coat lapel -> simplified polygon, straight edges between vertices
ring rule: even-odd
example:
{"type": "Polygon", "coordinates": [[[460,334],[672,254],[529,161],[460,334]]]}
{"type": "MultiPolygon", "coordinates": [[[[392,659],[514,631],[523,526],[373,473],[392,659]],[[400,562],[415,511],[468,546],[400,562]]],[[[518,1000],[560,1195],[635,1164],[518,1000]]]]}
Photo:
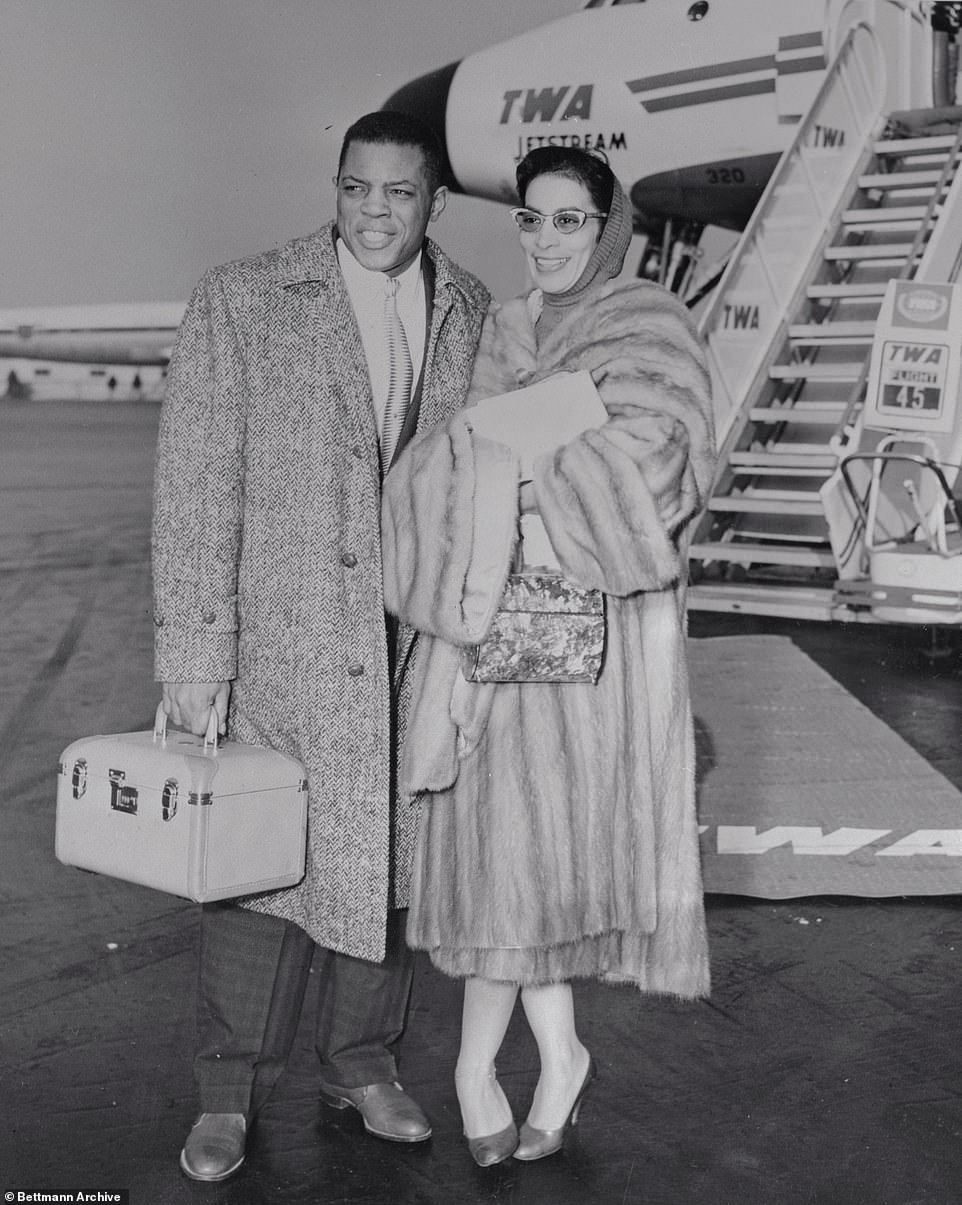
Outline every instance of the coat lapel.
{"type": "Polygon", "coordinates": [[[368,370],[356,318],[340,273],[334,243],[334,223],[329,223],[312,238],[299,245],[286,264],[282,285],[288,304],[289,322],[308,327],[313,333],[315,376],[312,385],[318,406],[332,406],[342,399],[351,430],[351,440],[366,450],[366,461],[374,474],[379,472],[378,437],[368,370]],[[333,363],[338,366],[335,385],[338,397],[325,396],[320,383],[331,374],[325,372],[333,363]]]}

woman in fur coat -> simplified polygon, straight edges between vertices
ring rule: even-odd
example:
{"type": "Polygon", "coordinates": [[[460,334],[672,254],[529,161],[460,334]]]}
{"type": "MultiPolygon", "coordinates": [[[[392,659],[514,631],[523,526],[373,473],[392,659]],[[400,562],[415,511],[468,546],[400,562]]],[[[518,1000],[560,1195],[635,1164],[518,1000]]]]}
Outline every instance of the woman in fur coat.
{"type": "Polygon", "coordinates": [[[624,191],[602,159],[574,148],[541,147],[518,165],[520,243],[536,288],[523,297],[490,308],[467,404],[536,383],[560,372],[590,371],[606,410],[608,420],[524,467],[511,449],[472,432],[469,409],[412,442],[385,481],[383,520],[385,604],[421,634],[399,788],[423,806],[407,940],[466,986],[456,1084],[469,1149],[482,1167],[508,1158],[535,1160],[560,1149],[596,1069],[576,1030],[571,979],[589,977],[692,1000],[708,993],[709,971],[694,802],[694,756],[686,657],[685,581],[688,530],[709,497],[714,457],[709,380],[700,343],[684,306],[664,288],[644,281],[616,282],[629,244],[632,223],[624,191]],[[597,684],[468,683],[459,668],[460,648],[481,642],[498,604],[517,544],[520,512],[538,512],[564,576],[580,586],[604,591],[607,629],[604,664],[597,684]],[[493,1066],[519,992],[539,1050],[541,1072],[520,1138],[493,1066]]]}

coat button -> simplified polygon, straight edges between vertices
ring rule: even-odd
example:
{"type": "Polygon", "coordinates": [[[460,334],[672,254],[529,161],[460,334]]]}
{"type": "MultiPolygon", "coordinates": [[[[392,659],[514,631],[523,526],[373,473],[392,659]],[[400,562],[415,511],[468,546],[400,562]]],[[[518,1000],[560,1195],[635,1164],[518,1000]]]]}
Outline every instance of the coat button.
{"type": "Polygon", "coordinates": [[[351,450],[353,456],[357,459],[362,459],[364,455],[364,449],[359,445],[354,445],[351,450]]]}
{"type": "Polygon", "coordinates": [[[356,567],[358,563],[358,559],[356,555],[350,552],[344,552],[341,556],[341,564],[350,569],[356,567]]]}
{"type": "Polygon", "coordinates": [[[216,613],[212,610],[206,610],[202,616],[202,621],[206,624],[213,624],[216,620],[216,613]]]}
{"type": "Polygon", "coordinates": [[[348,675],[355,678],[363,675],[365,671],[363,664],[357,663],[353,663],[347,667],[348,675]]]}

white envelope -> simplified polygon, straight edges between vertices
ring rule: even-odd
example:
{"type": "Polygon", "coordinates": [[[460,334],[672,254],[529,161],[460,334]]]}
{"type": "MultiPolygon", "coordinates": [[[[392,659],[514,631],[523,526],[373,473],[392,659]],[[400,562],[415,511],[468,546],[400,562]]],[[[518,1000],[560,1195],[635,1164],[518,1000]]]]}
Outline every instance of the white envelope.
{"type": "Polygon", "coordinates": [[[607,412],[588,371],[558,373],[536,384],[484,400],[462,412],[463,420],[478,434],[509,446],[521,457],[523,476],[530,476],[530,465],[536,457],[569,442],[587,429],[601,425],[607,420],[607,412]]]}
{"type": "MultiPolygon", "coordinates": [[[[530,479],[534,458],[569,442],[588,429],[602,425],[607,419],[607,412],[588,370],[574,373],[559,373],[536,384],[484,400],[462,412],[465,423],[478,434],[511,447],[521,457],[521,479],[530,479]]],[[[558,564],[543,523],[539,516],[532,514],[521,517],[522,553],[526,567],[558,568],[558,564]]]]}

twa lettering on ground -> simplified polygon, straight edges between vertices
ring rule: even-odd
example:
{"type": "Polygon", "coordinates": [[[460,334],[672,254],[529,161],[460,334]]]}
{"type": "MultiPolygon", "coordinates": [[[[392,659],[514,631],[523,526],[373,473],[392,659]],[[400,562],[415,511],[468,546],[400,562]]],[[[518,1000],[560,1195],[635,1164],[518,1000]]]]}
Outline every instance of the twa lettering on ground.
{"type": "Polygon", "coordinates": [[[773,898],[829,894],[872,896],[962,894],[962,794],[918,753],[792,643],[782,636],[740,636],[690,641],[693,707],[696,727],[699,826],[706,891],[773,898]]]}

